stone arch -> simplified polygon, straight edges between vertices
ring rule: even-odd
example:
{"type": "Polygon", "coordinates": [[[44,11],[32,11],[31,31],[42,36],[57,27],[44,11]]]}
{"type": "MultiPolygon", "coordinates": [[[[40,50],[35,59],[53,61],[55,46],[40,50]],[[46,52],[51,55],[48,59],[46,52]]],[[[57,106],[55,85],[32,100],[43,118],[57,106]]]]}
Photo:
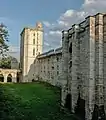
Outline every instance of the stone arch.
{"type": "Polygon", "coordinates": [[[4,78],[3,74],[0,74],[0,82],[4,82],[4,78]]]}
{"type": "Polygon", "coordinates": [[[8,74],[7,78],[7,82],[12,82],[12,75],[10,74],[8,74]]]}
{"type": "Polygon", "coordinates": [[[71,110],[72,104],[71,106],[72,102],[71,99],[72,101],[71,96],[71,94],[67,94],[65,101],[65,108],[66,108],[71,111],[71,110]]]}

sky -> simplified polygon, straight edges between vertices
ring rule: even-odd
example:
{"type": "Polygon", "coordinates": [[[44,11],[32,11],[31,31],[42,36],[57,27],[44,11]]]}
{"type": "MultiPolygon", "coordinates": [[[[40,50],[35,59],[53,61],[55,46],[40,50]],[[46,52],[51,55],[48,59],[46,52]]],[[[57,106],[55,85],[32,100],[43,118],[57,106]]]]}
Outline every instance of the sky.
{"type": "Polygon", "coordinates": [[[90,15],[93,15],[99,12],[106,12],[106,0],[0,0],[0,23],[4,23],[7,27],[9,32],[9,37],[10,55],[11,55],[15,57],[19,60],[20,46],[20,34],[23,28],[27,26],[32,27],[34,27],[38,21],[42,22],[44,29],[44,41],[43,52],[47,51],[53,48],[57,48],[61,46],[61,34],[62,30],[69,29],[73,24],[81,22],[86,17],[90,15]]]}

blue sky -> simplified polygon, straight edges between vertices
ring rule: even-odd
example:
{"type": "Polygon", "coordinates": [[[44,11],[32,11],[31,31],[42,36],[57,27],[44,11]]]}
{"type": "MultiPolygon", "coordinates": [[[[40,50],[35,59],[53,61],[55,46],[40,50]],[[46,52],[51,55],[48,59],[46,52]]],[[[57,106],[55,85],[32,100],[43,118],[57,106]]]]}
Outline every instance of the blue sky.
{"type": "Polygon", "coordinates": [[[16,54],[12,54],[19,58],[19,45],[20,37],[19,35],[24,26],[30,26],[35,26],[35,25],[37,21],[41,21],[43,23],[44,27],[44,51],[46,51],[52,48],[55,48],[60,46],[61,44],[61,31],[64,29],[68,29],[75,22],[82,20],[86,16],[89,14],[93,14],[96,12],[100,12],[105,10],[106,6],[106,1],[104,0],[0,0],[0,22],[3,22],[8,28],[10,36],[9,37],[9,45],[11,46],[10,50],[18,52],[16,54]],[[103,7],[101,8],[99,7],[100,3],[103,7]]]}

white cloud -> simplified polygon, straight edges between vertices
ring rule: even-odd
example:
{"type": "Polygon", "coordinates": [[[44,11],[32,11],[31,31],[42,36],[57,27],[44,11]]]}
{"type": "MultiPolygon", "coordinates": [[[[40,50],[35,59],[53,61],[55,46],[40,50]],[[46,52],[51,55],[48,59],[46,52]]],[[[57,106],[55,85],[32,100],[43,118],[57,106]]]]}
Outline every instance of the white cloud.
{"type": "Polygon", "coordinates": [[[49,46],[51,46],[46,42],[44,42],[44,45],[49,46]]]}
{"type": "Polygon", "coordinates": [[[88,5],[93,4],[98,0],[85,0],[84,5],[88,5]]]}
{"type": "Polygon", "coordinates": [[[55,31],[49,31],[49,35],[60,36],[61,36],[61,31],[57,31],[59,30],[55,31]]]}
{"type": "Polygon", "coordinates": [[[106,0],[85,0],[83,6],[82,4],[82,9],[86,11],[91,14],[95,14],[97,12],[106,12],[106,0]]]}
{"type": "Polygon", "coordinates": [[[64,20],[65,18],[69,18],[74,15],[75,11],[75,10],[70,9],[68,10],[63,14],[59,17],[61,18],[59,19],[64,20]]]}
{"type": "Polygon", "coordinates": [[[43,23],[46,27],[50,27],[51,24],[47,21],[43,21],[43,23]]]}
{"type": "MultiPolygon", "coordinates": [[[[59,17],[54,23],[51,23],[46,21],[46,23],[50,23],[48,24],[46,24],[46,28],[47,26],[49,30],[46,34],[46,41],[47,41],[49,45],[51,45],[55,47],[60,45],[61,41],[61,31],[67,29],[71,28],[72,25],[78,23],[79,23],[84,20],[84,18],[88,16],[89,15],[93,15],[99,12],[99,13],[102,12],[106,12],[106,0],[84,0],[84,2],[78,10],[70,9],[66,11],[62,14],[59,17]]],[[[45,47],[46,49],[46,46],[45,47]]]]}

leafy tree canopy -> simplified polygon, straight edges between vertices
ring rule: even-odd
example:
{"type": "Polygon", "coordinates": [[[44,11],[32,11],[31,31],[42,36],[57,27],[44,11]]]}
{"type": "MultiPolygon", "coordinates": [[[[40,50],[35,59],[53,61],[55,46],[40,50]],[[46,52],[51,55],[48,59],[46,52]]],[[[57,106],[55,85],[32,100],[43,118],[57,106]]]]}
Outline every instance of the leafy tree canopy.
{"type": "Polygon", "coordinates": [[[6,68],[11,69],[11,57],[10,56],[8,57],[3,57],[0,61],[0,68],[6,68]]]}
{"type": "Polygon", "coordinates": [[[9,50],[8,47],[7,43],[8,41],[8,35],[9,37],[7,27],[3,24],[1,22],[0,27],[0,54],[3,58],[4,57],[6,56],[6,52],[9,50]]]}

